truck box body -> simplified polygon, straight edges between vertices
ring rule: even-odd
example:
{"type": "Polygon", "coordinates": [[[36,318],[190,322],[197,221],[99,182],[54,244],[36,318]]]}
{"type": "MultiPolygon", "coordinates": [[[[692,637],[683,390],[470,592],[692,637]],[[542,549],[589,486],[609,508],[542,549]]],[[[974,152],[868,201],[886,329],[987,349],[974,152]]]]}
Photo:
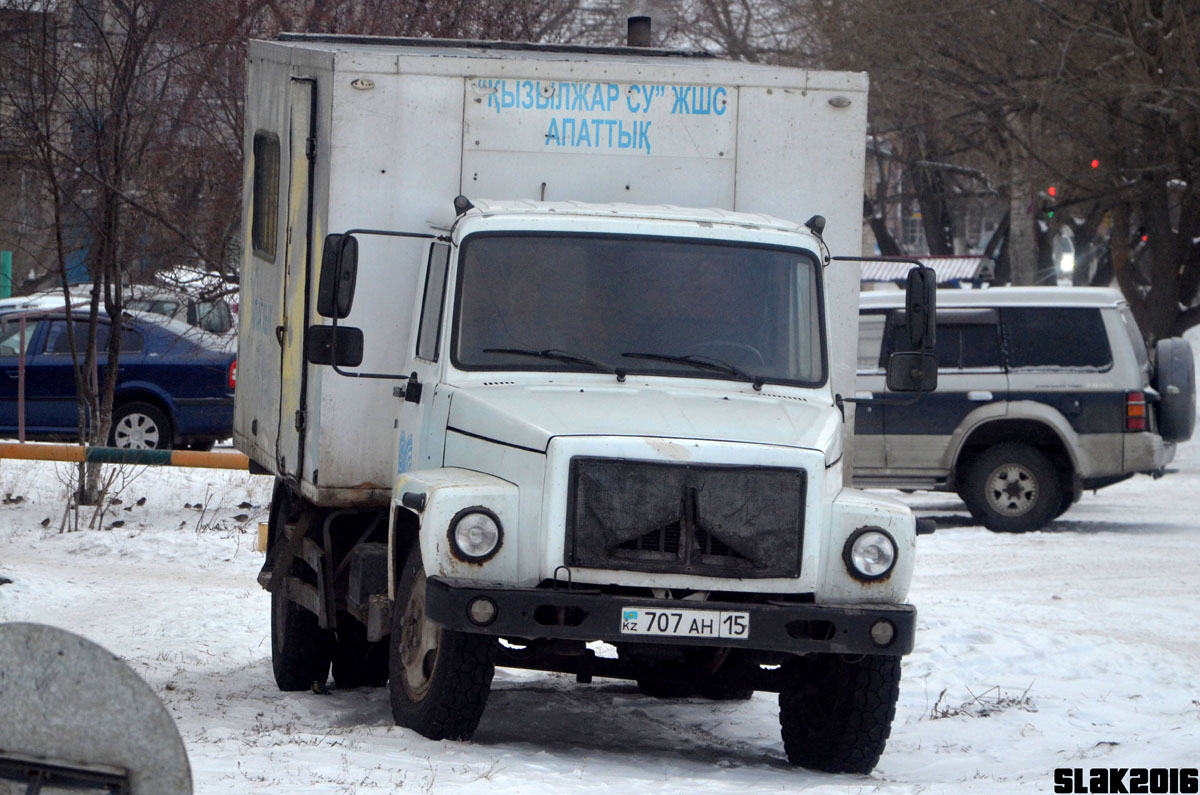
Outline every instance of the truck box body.
{"type": "MultiPolygon", "coordinates": [[[[348,378],[304,360],[305,327],[324,321],[314,313],[322,241],[326,234],[355,228],[420,232],[458,194],[481,199],[609,202],[707,207],[785,217],[798,222],[818,214],[831,219],[823,237],[834,255],[859,255],[867,89],[866,75],[757,66],[672,53],[378,41],[287,35],[280,41],[250,43],[246,125],[245,232],[235,442],[260,467],[298,483],[303,497],[322,506],[388,504],[397,469],[441,466],[429,449],[407,462],[393,432],[401,402],[392,393],[397,381],[348,378]]],[[[363,235],[352,323],[389,333],[367,333],[361,372],[396,373],[412,346],[426,241],[363,235]]],[[[857,326],[853,312],[831,313],[829,361],[834,393],[853,394],[857,326]]],[[[833,265],[824,270],[826,305],[856,306],[858,268],[833,265]]]]}

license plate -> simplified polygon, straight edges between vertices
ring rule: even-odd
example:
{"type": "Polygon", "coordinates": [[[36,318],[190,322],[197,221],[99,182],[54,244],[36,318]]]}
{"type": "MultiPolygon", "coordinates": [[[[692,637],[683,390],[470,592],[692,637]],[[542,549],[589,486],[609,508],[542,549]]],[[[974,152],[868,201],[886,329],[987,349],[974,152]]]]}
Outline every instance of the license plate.
{"type": "Polygon", "coordinates": [[[622,607],[620,633],[634,635],[745,639],[749,638],[749,613],[738,611],[722,611],[687,609],[668,609],[637,607],[622,607]]]}

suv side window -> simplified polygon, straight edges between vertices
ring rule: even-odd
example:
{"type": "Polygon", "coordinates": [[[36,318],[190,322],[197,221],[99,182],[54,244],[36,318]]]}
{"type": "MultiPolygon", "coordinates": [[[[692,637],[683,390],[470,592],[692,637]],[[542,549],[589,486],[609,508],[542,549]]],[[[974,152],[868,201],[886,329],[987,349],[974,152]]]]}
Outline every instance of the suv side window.
{"type": "Polygon", "coordinates": [[[1080,369],[1107,370],[1112,366],[1112,355],[1103,321],[1098,308],[1031,307],[1001,308],[1004,341],[1009,368],[1080,369]]]}
{"type": "Polygon", "coordinates": [[[1131,342],[1139,369],[1148,377],[1150,370],[1150,360],[1146,343],[1131,310],[1128,305],[1123,304],[1119,308],[1119,315],[1126,332],[1131,342]]]}
{"type": "MultiPolygon", "coordinates": [[[[961,370],[1003,370],[1003,360],[999,329],[999,315],[995,309],[940,310],[934,353],[939,357],[939,372],[961,370]]],[[[881,365],[891,353],[907,349],[903,310],[891,312],[881,365]]]]}
{"type": "Polygon", "coordinates": [[[882,346],[887,318],[886,312],[862,313],[859,320],[857,371],[861,373],[872,373],[883,369],[882,346]]]}

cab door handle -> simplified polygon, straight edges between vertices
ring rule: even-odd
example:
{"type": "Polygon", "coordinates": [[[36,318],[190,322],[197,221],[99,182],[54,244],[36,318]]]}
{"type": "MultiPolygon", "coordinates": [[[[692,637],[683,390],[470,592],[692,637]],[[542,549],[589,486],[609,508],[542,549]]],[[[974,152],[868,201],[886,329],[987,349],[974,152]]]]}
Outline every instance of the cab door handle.
{"type": "Polygon", "coordinates": [[[994,396],[992,392],[984,390],[979,390],[975,391],[970,391],[966,394],[969,401],[984,402],[993,400],[994,396]]]}

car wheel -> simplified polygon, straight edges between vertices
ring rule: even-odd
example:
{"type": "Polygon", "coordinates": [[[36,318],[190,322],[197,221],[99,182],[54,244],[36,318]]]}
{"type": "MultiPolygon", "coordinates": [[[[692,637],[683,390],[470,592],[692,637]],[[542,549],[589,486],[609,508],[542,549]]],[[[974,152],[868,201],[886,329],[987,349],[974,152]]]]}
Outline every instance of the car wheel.
{"type": "Polygon", "coordinates": [[[173,432],[171,421],[163,411],[151,404],[140,402],[132,402],[120,406],[114,409],[109,441],[110,446],[131,449],[153,449],[168,450],[172,448],[173,432]]]}
{"type": "Polygon", "coordinates": [[[1049,458],[1037,448],[1018,443],[1001,443],[984,450],[969,466],[964,488],[960,494],[974,517],[989,529],[998,532],[1026,532],[1042,528],[1058,514],[1063,504],[1063,492],[1059,478],[1049,458]]]}

